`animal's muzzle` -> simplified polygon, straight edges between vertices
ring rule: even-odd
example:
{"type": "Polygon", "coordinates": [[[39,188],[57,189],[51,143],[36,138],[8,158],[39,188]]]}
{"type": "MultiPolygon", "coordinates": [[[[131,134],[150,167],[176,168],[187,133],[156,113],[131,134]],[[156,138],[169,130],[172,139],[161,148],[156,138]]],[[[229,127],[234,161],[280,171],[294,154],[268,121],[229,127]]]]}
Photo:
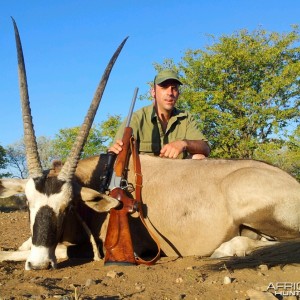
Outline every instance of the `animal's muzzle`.
{"type": "Polygon", "coordinates": [[[25,265],[25,270],[43,270],[56,269],[56,264],[50,261],[46,262],[42,264],[35,264],[29,261],[27,261],[25,265]]]}

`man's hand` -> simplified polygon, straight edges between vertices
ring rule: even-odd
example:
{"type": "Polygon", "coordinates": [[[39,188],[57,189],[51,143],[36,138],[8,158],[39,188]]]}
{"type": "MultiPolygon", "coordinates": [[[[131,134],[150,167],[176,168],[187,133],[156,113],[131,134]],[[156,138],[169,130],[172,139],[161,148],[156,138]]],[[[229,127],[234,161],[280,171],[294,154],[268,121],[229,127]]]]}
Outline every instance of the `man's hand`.
{"type": "Polygon", "coordinates": [[[185,141],[175,141],[168,144],[164,145],[160,152],[160,157],[171,158],[177,158],[179,154],[183,152],[186,148],[187,146],[187,142],[185,141]]]}
{"type": "Polygon", "coordinates": [[[118,154],[122,151],[123,147],[122,148],[123,144],[122,140],[117,140],[115,144],[111,146],[108,150],[110,152],[114,152],[112,153],[118,154]]]}

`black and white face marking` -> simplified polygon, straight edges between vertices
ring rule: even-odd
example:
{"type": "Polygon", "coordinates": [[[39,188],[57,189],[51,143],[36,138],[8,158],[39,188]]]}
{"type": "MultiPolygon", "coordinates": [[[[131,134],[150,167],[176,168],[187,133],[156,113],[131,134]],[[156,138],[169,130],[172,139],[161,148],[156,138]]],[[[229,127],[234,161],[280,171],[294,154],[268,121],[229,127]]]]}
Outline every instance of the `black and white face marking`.
{"type": "Polygon", "coordinates": [[[32,236],[32,245],[30,254],[26,262],[25,267],[26,270],[37,269],[48,269],[51,265],[54,269],[56,265],[55,249],[58,243],[62,229],[63,220],[68,207],[73,197],[73,192],[71,183],[58,180],[57,177],[48,177],[45,173],[42,177],[31,179],[26,183],[25,192],[29,204],[30,220],[30,224],[32,236]]]}
{"type": "Polygon", "coordinates": [[[57,216],[56,216],[54,211],[50,206],[46,205],[39,209],[35,217],[35,220],[33,225],[32,240],[32,244],[37,246],[41,246],[50,247],[56,244],[57,242],[57,235],[58,231],[57,224],[58,226],[57,220],[57,216]]]}

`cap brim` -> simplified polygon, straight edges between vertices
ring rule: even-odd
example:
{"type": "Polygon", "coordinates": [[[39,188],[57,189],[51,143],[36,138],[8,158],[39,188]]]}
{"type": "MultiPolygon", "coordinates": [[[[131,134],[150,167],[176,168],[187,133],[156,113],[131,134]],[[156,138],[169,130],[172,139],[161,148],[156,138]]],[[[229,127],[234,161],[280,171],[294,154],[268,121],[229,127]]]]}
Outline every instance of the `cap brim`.
{"type": "Polygon", "coordinates": [[[177,78],[170,77],[166,78],[163,78],[159,80],[155,81],[155,84],[159,85],[164,82],[168,80],[172,80],[177,81],[181,86],[182,84],[182,82],[177,78]]]}

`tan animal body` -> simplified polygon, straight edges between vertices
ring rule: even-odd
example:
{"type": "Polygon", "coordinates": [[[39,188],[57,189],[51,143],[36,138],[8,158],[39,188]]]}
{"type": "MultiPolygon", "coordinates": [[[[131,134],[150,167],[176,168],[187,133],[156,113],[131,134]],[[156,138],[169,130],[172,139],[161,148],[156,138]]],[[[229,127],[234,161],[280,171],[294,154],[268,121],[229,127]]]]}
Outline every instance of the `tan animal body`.
{"type": "MultiPolygon", "coordinates": [[[[164,159],[142,155],[140,156],[143,178],[143,184],[142,195],[146,219],[148,224],[159,238],[164,253],[169,256],[176,255],[210,255],[214,253],[214,257],[227,256],[225,249],[215,251],[223,243],[246,232],[255,232],[260,237],[266,237],[270,240],[286,240],[299,237],[300,219],[300,184],[290,175],[278,168],[262,162],[251,160],[226,160],[216,159],[194,160],[182,160],[164,159]]],[[[83,183],[97,189],[97,177],[92,179],[91,174],[98,174],[95,171],[99,158],[93,157],[79,162],[76,173],[83,183]]],[[[256,244],[249,240],[250,249],[238,250],[230,249],[233,255],[238,255],[237,251],[243,251],[247,253],[257,246],[269,244],[259,240],[256,244]]],[[[129,170],[129,182],[134,183],[134,175],[133,168],[129,170]]],[[[241,243],[245,244],[245,239],[241,238],[241,243]]],[[[142,237],[137,235],[136,240],[142,237]]]]}

